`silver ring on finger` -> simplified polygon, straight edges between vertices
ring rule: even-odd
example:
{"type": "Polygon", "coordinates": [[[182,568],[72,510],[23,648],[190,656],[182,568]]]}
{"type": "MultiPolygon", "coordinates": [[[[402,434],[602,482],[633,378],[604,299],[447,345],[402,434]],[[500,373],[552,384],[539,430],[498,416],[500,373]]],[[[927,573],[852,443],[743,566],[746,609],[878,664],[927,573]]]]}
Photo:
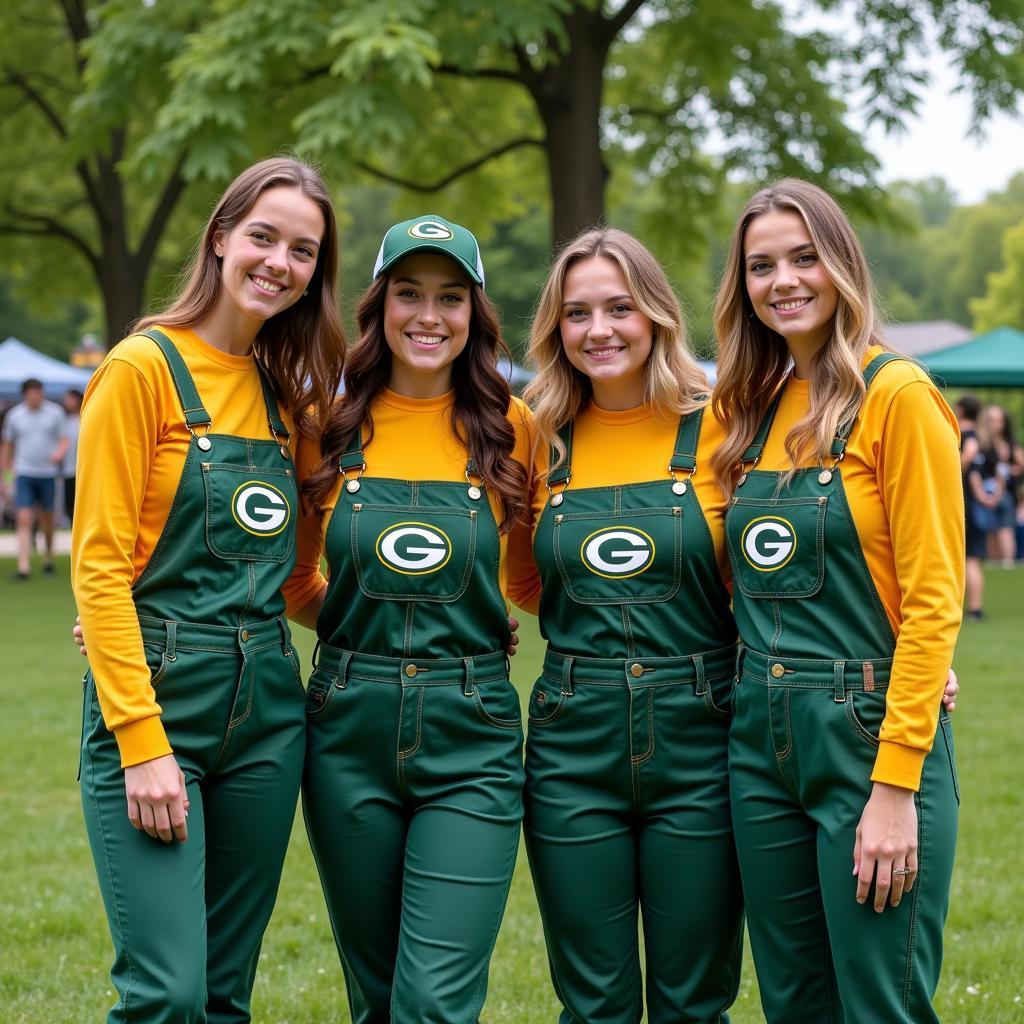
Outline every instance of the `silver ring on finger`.
{"type": "Polygon", "coordinates": [[[906,867],[901,868],[895,868],[892,873],[895,876],[905,876],[910,874],[910,869],[906,867]]]}

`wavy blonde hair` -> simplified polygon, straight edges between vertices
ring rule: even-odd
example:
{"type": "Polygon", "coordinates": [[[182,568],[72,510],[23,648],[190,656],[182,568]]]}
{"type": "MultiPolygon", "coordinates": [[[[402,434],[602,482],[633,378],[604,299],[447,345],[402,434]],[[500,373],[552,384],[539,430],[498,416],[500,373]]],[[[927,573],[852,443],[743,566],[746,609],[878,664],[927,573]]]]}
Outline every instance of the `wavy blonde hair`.
{"type": "Polygon", "coordinates": [[[713,410],[726,429],[726,439],[711,458],[716,477],[728,494],[734,489],[738,462],[752,441],[770,403],[788,375],[791,358],[785,339],[762,323],[755,314],[745,283],[744,243],[748,227],[758,217],[770,211],[794,212],[802,218],[824,269],[839,293],[831,329],[825,342],[811,360],[809,413],[790,429],[784,444],[792,466],[782,478],[783,486],[790,481],[806,455],[827,463],[838,428],[856,417],[866,392],[860,364],[870,345],[890,348],[881,338],[876,321],[876,303],[867,261],[852,225],[836,201],[818,186],[789,177],[757,192],[746,204],[733,235],[723,277],[715,302],[714,319],[719,350],[718,375],[713,398],[713,410]]]}
{"type": "Polygon", "coordinates": [[[587,231],[565,245],[553,262],[538,302],[531,329],[528,358],[537,374],[524,391],[524,397],[533,410],[538,447],[554,445],[557,453],[556,466],[565,459],[565,449],[557,431],[577,416],[593,396],[589,378],[570,363],[564,351],[559,325],[563,310],[566,275],[575,264],[596,257],[608,258],[619,267],[637,308],[653,322],[652,350],[645,369],[645,400],[660,411],[680,415],[706,404],[709,381],[688,349],[681,307],[663,269],[648,249],[632,235],[614,228],[600,228],[587,231]]]}

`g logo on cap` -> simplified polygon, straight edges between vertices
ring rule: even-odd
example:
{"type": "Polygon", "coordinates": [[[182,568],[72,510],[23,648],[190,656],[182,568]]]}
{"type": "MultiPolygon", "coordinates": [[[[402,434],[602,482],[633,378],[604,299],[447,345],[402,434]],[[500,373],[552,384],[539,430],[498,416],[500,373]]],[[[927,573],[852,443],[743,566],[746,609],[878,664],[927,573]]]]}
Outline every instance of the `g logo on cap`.
{"type": "Polygon", "coordinates": [[[408,229],[408,234],[415,238],[437,241],[451,240],[454,236],[450,228],[434,220],[424,220],[415,224],[408,229]]]}
{"type": "Polygon", "coordinates": [[[584,539],[580,551],[581,561],[590,572],[607,579],[623,579],[640,575],[648,569],[653,562],[655,551],[653,539],[645,532],[633,527],[611,527],[596,531],[584,539]]]}
{"type": "Polygon", "coordinates": [[[290,505],[281,491],[271,485],[261,481],[251,480],[240,485],[234,493],[232,500],[232,513],[235,520],[243,530],[256,536],[267,537],[276,536],[284,530],[290,518],[290,505]]]}
{"type": "Polygon", "coordinates": [[[450,538],[442,531],[428,524],[416,522],[404,522],[393,525],[382,532],[377,539],[375,546],[377,557],[388,569],[406,575],[423,575],[439,571],[449,560],[453,551],[450,538]]]}
{"type": "Polygon", "coordinates": [[[772,516],[763,516],[753,519],[745,528],[741,537],[741,547],[745,558],[754,569],[763,572],[777,571],[788,563],[796,550],[797,542],[796,533],[791,523],[782,517],[772,516]]]}

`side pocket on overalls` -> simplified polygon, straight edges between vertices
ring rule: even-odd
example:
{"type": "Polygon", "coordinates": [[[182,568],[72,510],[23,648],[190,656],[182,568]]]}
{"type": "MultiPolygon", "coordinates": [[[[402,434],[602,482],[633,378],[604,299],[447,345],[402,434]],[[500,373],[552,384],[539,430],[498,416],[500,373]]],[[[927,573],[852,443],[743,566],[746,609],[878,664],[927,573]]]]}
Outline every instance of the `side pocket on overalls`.
{"type": "Polygon", "coordinates": [[[542,675],[536,682],[530,695],[527,707],[527,713],[528,721],[531,726],[546,726],[556,721],[563,714],[568,696],[560,685],[551,683],[542,675]]]}
{"type": "Polygon", "coordinates": [[[955,797],[959,806],[960,800],[960,789],[956,764],[955,751],[951,719],[947,713],[941,713],[939,720],[939,727],[948,759],[952,778],[955,797]]]}
{"type": "Polygon", "coordinates": [[[76,781],[80,781],[81,775],[84,747],[87,735],[88,710],[89,710],[91,670],[86,670],[82,678],[82,720],[79,750],[79,759],[76,777],[76,781]]]}
{"type": "Polygon", "coordinates": [[[336,677],[320,668],[316,668],[311,675],[306,691],[306,703],[305,707],[307,719],[314,720],[321,718],[329,709],[339,688],[336,677]]]}

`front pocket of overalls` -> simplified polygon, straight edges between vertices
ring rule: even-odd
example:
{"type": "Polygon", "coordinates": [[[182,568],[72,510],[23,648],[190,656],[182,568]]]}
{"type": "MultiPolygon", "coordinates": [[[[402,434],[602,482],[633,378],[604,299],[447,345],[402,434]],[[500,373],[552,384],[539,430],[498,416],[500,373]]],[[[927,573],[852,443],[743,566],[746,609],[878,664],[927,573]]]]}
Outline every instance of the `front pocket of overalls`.
{"type": "Polygon", "coordinates": [[[475,557],[479,514],[476,509],[459,509],[424,506],[392,506],[355,503],[351,514],[351,550],[359,587],[367,597],[384,600],[413,600],[420,602],[451,603],[462,597],[470,581],[475,557]]]}
{"type": "MultiPolygon", "coordinates": [[[[960,791],[958,775],[956,765],[955,750],[951,719],[948,713],[942,711],[939,718],[939,729],[951,771],[954,793],[958,805],[960,802],[960,791]]],[[[937,736],[936,745],[939,741],[937,736]]]]}
{"type": "Polygon", "coordinates": [[[733,695],[736,683],[735,676],[730,672],[727,676],[707,680],[707,688],[703,694],[703,698],[706,710],[714,717],[726,720],[732,719],[732,711],[733,695]]]}
{"type": "Polygon", "coordinates": [[[585,605],[611,605],[661,603],[674,597],[680,586],[683,554],[681,506],[616,512],[564,513],[555,515],[552,532],[552,553],[566,592],[573,601],[585,605]]]}
{"type": "Polygon", "coordinates": [[[150,682],[154,688],[163,680],[167,673],[169,664],[164,645],[144,644],[144,653],[151,677],[150,682]]]}
{"type": "Polygon", "coordinates": [[[843,702],[846,719],[856,735],[876,749],[879,745],[879,734],[886,711],[886,698],[884,689],[870,692],[860,691],[848,691],[843,702]]]}
{"type": "Polygon", "coordinates": [[[475,683],[472,698],[479,716],[488,724],[505,729],[521,729],[521,716],[518,693],[506,678],[475,683]]]}
{"type": "Polygon", "coordinates": [[[726,537],[734,579],[743,595],[755,599],[793,599],[813,596],[822,588],[825,574],[824,541],[828,496],[781,499],[745,499],[737,494],[726,517],[726,537]]]}
{"type": "Polygon", "coordinates": [[[560,686],[549,683],[543,675],[535,684],[529,698],[527,709],[528,721],[531,726],[546,726],[558,720],[563,714],[568,696],[560,686]]]}
{"type": "Polygon", "coordinates": [[[252,468],[230,464],[202,463],[206,502],[206,537],[209,550],[221,559],[277,563],[282,563],[291,557],[296,533],[292,527],[296,494],[294,478],[288,469],[252,468]]]}
{"type": "Polygon", "coordinates": [[[339,689],[335,676],[317,667],[310,677],[306,691],[306,702],[305,707],[307,718],[314,721],[324,716],[330,708],[339,689]]]}

